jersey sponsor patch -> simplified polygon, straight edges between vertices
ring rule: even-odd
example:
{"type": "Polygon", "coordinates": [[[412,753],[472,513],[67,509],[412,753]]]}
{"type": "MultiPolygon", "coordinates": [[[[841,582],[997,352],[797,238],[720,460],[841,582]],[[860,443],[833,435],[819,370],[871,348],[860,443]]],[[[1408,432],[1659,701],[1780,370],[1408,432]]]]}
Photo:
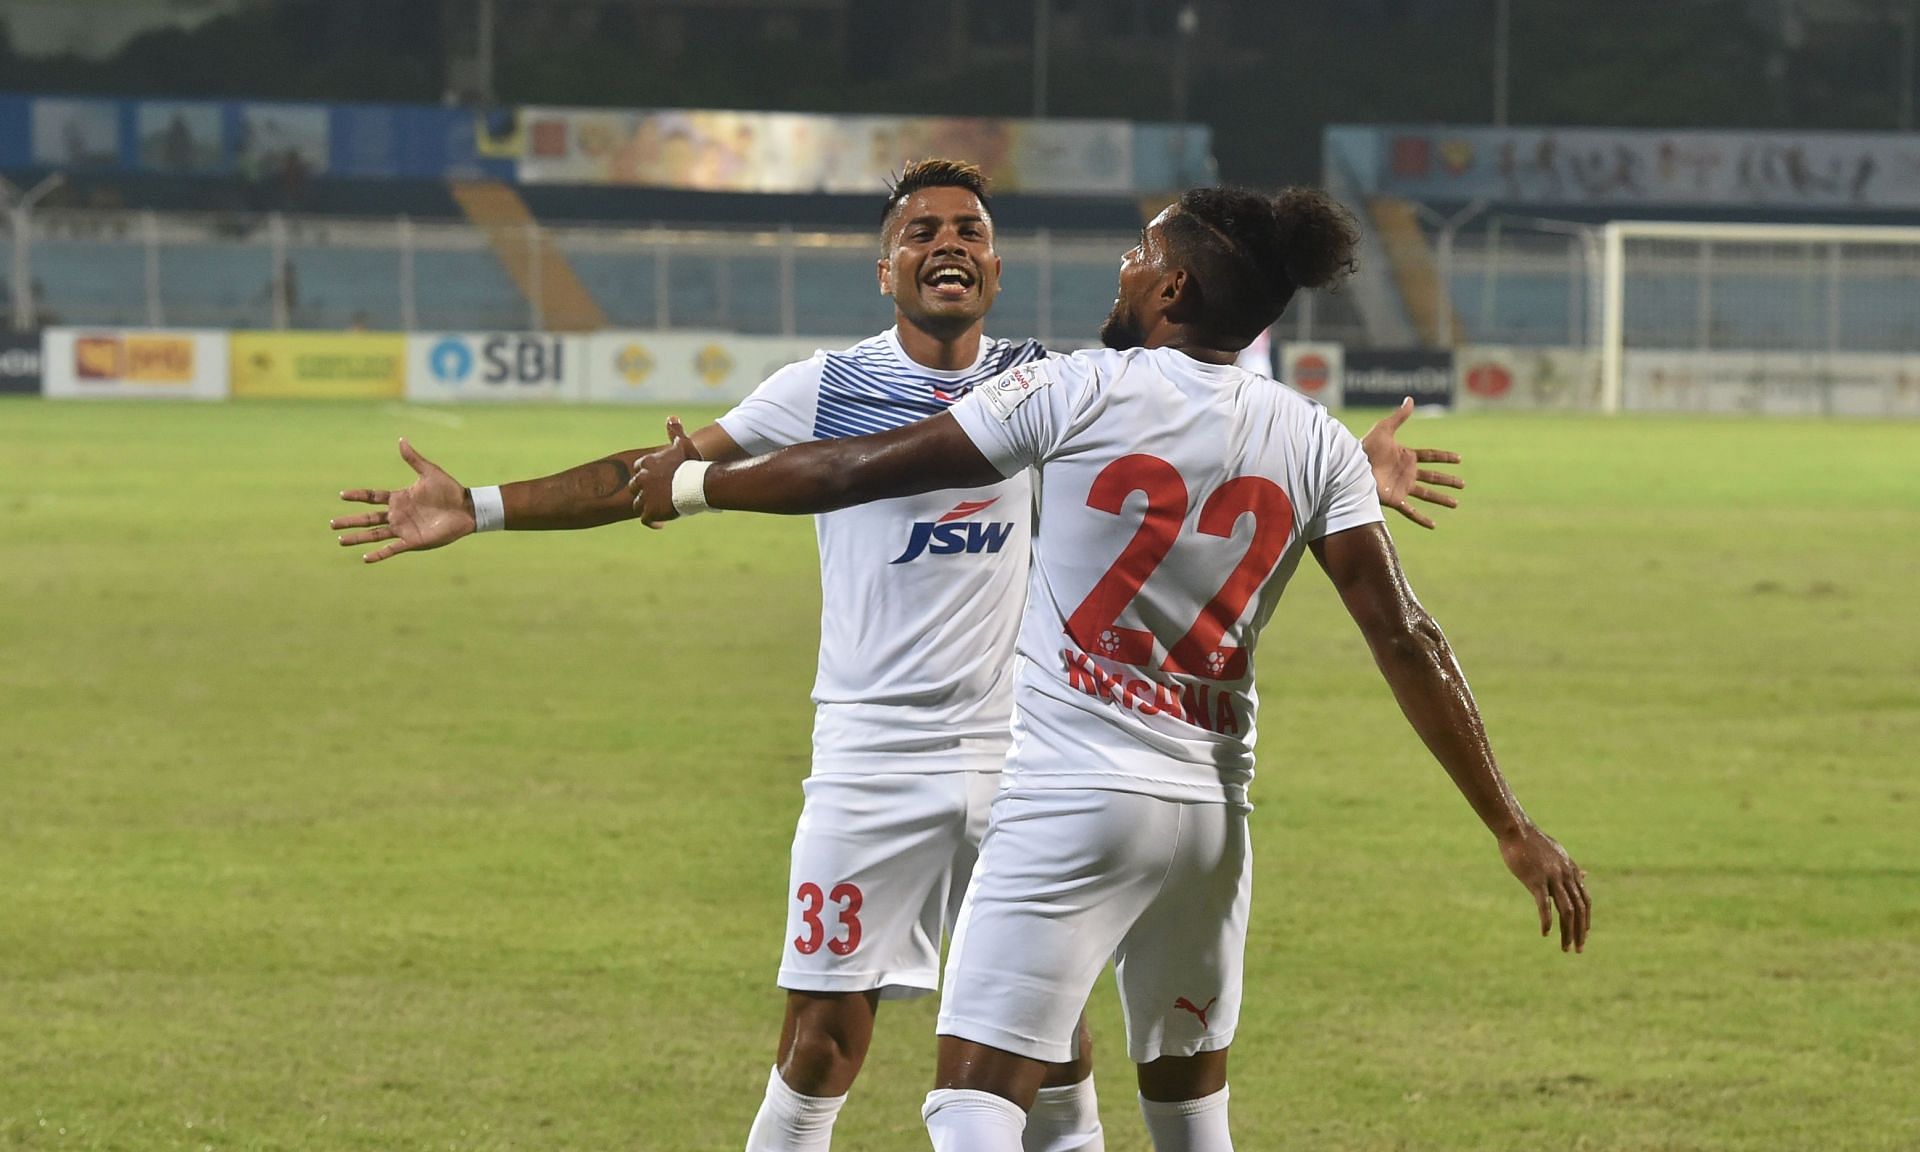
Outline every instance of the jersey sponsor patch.
{"type": "Polygon", "coordinates": [[[916,522],[912,526],[910,539],[905,551],[889,563],[895,565],[911,562],[923,555],[998,554],[1016,526],[1012,522],[989,523],[974,522],[966,519],[997,504],[999,497],[986,500],[962,502],[936,520],[916,522]]]}
{"type": "Polygon", "coordinates": [[[1054,382],[1044,363],[1035,361],[1012,369],[984,388],[983,394],[985,402],[1003,422],[1010,420],[1018,408],[1042,388],[1054,382]]]}

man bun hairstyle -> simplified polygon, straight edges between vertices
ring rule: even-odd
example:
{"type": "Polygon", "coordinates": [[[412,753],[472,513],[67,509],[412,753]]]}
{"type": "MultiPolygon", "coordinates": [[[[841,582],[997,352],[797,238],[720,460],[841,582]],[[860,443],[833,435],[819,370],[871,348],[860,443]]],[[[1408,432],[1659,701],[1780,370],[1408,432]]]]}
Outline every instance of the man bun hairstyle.
{"type": "Polygon", "coordinates": [[[897,179],[890,182],[882,214],[883,239],[896,213],[905,200],[915,193],[928,188],[951,187],[963,189],[974,195],[985,209],[990,209],[989,179],[978,166],[967,162],[937,157],[919,160],[908,164],[897,179]]]}
{"type": "Polygon", "coordinates": [[[1196,277],[1207,326],[1226,337],[1248,341],[1275,321],[1298,290],[1335,286],[1353,270],[1360,233],[1355,216],[1330,196],[1315,188],[1291,187],[1272,195],[1236,188],[1215,187],[1189,190],[1176,201],[1178,209],[1165,224],[1175,258],[1196,277]]]}

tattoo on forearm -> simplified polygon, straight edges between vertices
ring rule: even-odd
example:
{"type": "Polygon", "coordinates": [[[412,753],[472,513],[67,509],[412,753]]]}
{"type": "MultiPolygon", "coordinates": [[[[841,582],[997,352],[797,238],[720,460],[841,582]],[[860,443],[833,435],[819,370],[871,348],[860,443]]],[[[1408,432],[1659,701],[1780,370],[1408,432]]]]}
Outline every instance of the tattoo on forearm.
{"type": "Polygon", "coordinates": [[[623,460],[614,459],[601,462],[602,467],[595,468],[588,474],[593,481],[605,481],[596,484],[591,494],[597,497],[611,497],[623,491],[633,476],[632,468],[623,460]]]}

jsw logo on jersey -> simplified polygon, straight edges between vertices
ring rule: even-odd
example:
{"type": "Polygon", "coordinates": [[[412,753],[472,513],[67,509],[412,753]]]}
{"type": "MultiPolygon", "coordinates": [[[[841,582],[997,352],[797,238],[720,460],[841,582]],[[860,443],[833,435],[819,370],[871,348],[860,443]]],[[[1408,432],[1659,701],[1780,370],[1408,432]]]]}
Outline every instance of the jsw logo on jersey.
{"type": "Polygon", "coordinates": [[[890,564],[909,563],[922,555],[993,554],[999,553],[1015,526],[1012,522],[980,523],[966,519],[996,503],[998,498],[984,501],[963,502],[934,522],[915,522],[905,551],[890,564]]]}

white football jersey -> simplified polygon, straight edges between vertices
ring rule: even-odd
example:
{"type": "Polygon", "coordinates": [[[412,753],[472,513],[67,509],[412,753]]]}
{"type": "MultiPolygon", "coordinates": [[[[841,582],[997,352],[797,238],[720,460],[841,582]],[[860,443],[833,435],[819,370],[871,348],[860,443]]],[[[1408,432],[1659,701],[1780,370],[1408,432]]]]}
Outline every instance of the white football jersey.
{"type": "Polygon", "coordinates": [[[1253,649],[1308,541],[1382,519],[1370,467],[1358,440],[1321,407],[1267,378],[1164,349],[1094,350],[1026,364],[977,389],[952,412],[983,453],[1007,475],[1038,467],[1039,514],[1028,599],[1018,644],[1011,782],[1019,786],[1119,789],[1171,799],[1244,802],[1257,735],[1253,649]]]}
{"type": "MultiPolygon", "coordinates": [[[[1006,749],[1012,705],[1012,658],[1029,564],[1032,488],[1024,473],[991,487],[940,492],[843,509],[815,517],[822,585],[821,641],[815,686],[814,771],[900,770],[896,754],[964,748],[990,755],[1006,749]]],[[[739,445],[756,456],[788,445],[890,430],[945,411],[978,385],[1046,354],[1037,343],[983,339],[977,362],[962,371],[935,371],[910,360],[891,329],[841,352],[824,352],[777,372],[718,422],[739,445]]]]}

